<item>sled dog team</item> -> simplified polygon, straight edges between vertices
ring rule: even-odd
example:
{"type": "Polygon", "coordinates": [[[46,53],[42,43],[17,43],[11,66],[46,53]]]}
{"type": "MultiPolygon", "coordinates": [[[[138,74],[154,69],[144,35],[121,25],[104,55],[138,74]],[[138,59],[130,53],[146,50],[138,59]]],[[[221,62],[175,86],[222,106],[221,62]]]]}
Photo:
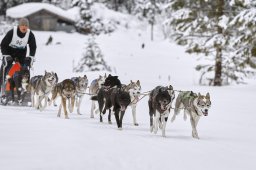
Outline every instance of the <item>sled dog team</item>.
{"type": "MultiPolygon", "coordinates": [[[[60,118],[62,107],[64,111],[65,118],[68,119],[68,112],[73,112],[75,105],[77,109],[77,114],[81,114],[80,109],[83,97],[87,94],[91,95],[91,100],[92,100],[90,117],[94,118],[95,113],[99,113],[101,123],[103,120],[103,116],[108,110],[108,123],[111,124],[111,112],[113,110],[118,129],[122,129],[122,120],[127,107],[131,106],[133,118],[133,123],[136,127],[139,125],[136,119],[136,107],[139,101],[139,97],[142,96],[141,91],[141,85],[139,80],[134,82],[131,80],[129,84],[125,85],[121,83],[117,76],[108,75],[100,76],[96,79],[92,81],[90,85],[88,86],[88,80],[86,75],[79,77],[74,77],[58,82],[58,77],[56,73],[45,71],[45,74],[32,77],[29,83],[29,87],[31,94],[31,98],[32,106],[41,111],[53,103],[56,106],[55,100],[60,96],[61,100],[57,116],[60,118]],[[90,92],[86,93],[88,87],[90,92]]],[[[166,125],[175,96],[175,92],[172,86],[170,85],[166,87],[162,86],[158,86],[151,90],[149,94],[142,94],[145,95],[149,95],[148,103],[150,120],[150,131],[156,134],[159,128],[162,130],[162,136],[165,137],[165,133],[166,125]]],[[[184,110],[184,120],[186,120],[188,114],[190,117],[190,121],[192,129],[192,137],[199,139],[197,129],[197,125],[200,117],[208,115],[208,111],[211,106],[210,94],[202,95],[199,93],[197,94],[191,91],[180,91],[175,102],[174,114],[171,120],[172,123],[181,110],[184,110]]]]}

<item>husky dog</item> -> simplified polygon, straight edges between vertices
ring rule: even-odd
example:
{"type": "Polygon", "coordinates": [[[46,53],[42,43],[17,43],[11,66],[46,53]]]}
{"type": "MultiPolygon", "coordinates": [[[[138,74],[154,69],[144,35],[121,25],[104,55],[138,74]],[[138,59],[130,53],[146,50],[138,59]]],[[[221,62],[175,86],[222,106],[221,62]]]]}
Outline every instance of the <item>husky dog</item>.
{"type": "Polygon", "coordinates": [[[113,90],[113,89],[117,88],[121,88],[121,83],[117,76],[113,76],[110,74],[109,74],[99,91],[97,95],[92,97],[91,99],[93,100],[97,100],[99,105],[100,117],[100,122],[103,122],[102,117],[103,114],[105,114],[107,109],[109,110],[108,121],[110,125],[111,123],[111,110],[110,110],[112,106],[111,102],[111,98],[110,97],[113,90]]]}
{"type": "Polygon", "coordinates": [[[205,96],[203,95],[194,93],[191,91],[183,91],[185,92],[180,92],[176,100],[174,112],[174,114],[171,120],[173,122],[181,109],[184,109],[184,120],[188,119],[186,114],[188,114],[190,116],[190,120],[192,128],[192,137],[195,138],[199,139],[198,133],[196,128],[199,120],[202,115],[207,116],[208,116],[208,111],[211,106],[210,94],[208,92],[205,96]]]}
{"type": "Polygon", "coordinates": [[[53,72],[49,72],[45,71],[45,74],[32,77],[30,81],[30,85],[31,97],[32,107],[34,107],[37,109],[43,110],[46,108],[47,104],[48,97],[53,88],[56,84],[58,82],[58,78],[57,74],[53,72]],[[42,102],[43,98],[45,101],[44,106],[42,106],[42,102]]]}
{"type": "Polygon", "coordinates": [[[137,102],[139,101],[139,97],[141,92],[141,87],[140,82],[138,79],[137,82],[133,82],[131,79],[130,84],[126,85],[123,86],[124,90],[128,92],[130,96],[131,100],[130,107],[131,105],[132,110],[133,120],[133,124],[136,126],[140,125],[137,123],[136,116],[136,110],[137,102]]]}
{"type": "Polygon", "coordinates": [[[75,99],[76,91],[75,83],[70,79],[66,79],[61,82],[57,84],[56,85],[53,89],[52,92],[52,96],[51,101],[54,101],[59,95],[61,98],[61,103],[59,107],[58,115],[56,116],[60,117],[61,113],[62,105],[64,109],[65,118],[68,119],[69,119],[67,109],[67,105],[66,101],[68,100],[68,108],[70,113],[72,113],[74,108],[75,99]]]}
{"type": "Polygon", "coordinates": [[[175,97],[175,94],[173,90],[173,88],[171,85],[168,87],[158,86],[154,89],[152,90],[150,94],[148,103],[149,107],[150,123],[150,131],[155,133],[156,134],[158,130],[158,125],[161,130],[162,128],[162,136],[164,137],[166,136],[165,133],[166,124],[169,116],[172,103],[175,97]]]}
{"type": "MultiPolygon", "coordinates": [[[[97,95],[97,92],[98,94],[100,88],[101,88],[103,83],[104,83],[107,76],[106,75],[106,74],[103,76],[100,75],[99,78],[92,81],[89,87],[89,93],[92,95],[97,95]]],[[[96,107],[96,101],[92,100],[91,111],[91,116],[89,117],[94,118],[94,113],[97,111],[95,110],[99,110],[96,107]]]]}
{"type": "Polygon", "coordinates": [[[126,110],[127,106],[130,104],[131,100],[129,93],[119,88],[114,88],[111,93],[110,100],[111,98],[111,105],[113,108],[114,114],[116,119],[117,127],[120,129],[122,129],[122,120],[126,110]]]}
{"type": "Polygon", "coordinates": [[[18,98],[18,103],[21,104],[23,100],[24,96],[25,95],[23,94],[27,92],[30,78],[30,73],[28,69],[24,68],[22,68],[22,69],[14,74],[12,78],[9,79],[10,85],[10,87],[12,98],[13,103],[15,99],[14,96],[14,88],[16,87],[17,94],[18,98]]]}
{"type": "Polygon", "coordinates": [[[81,115],[80,111],[80,107],[81,103],[86,91],[88,84],[88,80],[86,75],[82,76],[84,77],[74,77],[70,79],[74,82],[76,88],[75,103],[76,101],[77,112],[80,116],[81,115]]]}

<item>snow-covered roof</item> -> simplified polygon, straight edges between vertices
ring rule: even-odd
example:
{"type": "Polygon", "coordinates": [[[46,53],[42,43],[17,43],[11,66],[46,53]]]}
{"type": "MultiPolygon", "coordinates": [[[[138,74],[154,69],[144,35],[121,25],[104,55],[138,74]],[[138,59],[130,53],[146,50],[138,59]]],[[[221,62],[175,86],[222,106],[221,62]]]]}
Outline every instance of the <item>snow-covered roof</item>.
{"type": "Polygon", "coordinates": [[[7,9],[6,14],[8,17],[15,18],[19,18],[26,17],[30,15],[39,11],[44,10],[49,11],[49,12],[57,15],[67,20],[74,21],[76,21],[77,18],[71,13],[67,11],[55,6],[51,4],[45,3],[25,3],[20,5],[7,9]]]}

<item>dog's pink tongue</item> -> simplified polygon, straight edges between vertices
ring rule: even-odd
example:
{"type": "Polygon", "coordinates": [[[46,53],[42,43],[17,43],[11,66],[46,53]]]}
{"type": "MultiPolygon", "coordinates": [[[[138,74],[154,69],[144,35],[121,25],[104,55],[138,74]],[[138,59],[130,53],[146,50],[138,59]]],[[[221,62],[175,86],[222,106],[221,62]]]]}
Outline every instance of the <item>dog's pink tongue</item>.
{"type": "Polygon", "coordinates": [[[120,110],[123,111],[125,111],[126,107],[125,109],[125,106],[121,106],[120,110]]]}

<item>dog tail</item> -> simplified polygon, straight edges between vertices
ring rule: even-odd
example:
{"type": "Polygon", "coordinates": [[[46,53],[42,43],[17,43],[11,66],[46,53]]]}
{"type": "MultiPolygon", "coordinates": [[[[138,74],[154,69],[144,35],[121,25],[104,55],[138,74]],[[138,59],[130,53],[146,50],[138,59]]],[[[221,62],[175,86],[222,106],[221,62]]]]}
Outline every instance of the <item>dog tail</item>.
{"type": "Polygon", "coordinates": [[[98,96],[93,96],[92,95],[91,100],[93,100],[97,101],[98,100],[98,96]]]}

